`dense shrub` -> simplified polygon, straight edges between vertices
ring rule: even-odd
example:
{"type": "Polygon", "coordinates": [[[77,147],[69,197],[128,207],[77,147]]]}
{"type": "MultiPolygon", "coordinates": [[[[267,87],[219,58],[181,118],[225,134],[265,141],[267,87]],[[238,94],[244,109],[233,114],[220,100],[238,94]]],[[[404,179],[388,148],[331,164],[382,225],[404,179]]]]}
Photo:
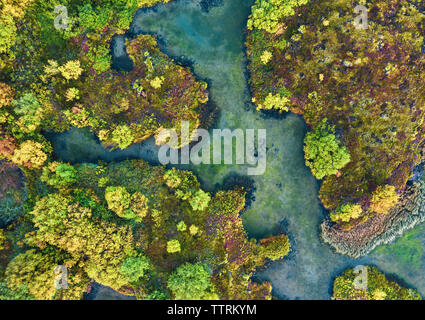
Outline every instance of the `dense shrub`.
{"type": "Polygon", "coordinates": [[[318,179],[322,179],[327,176],[334,175],[350,161],[350,156],[346,147],[341,145],[334,133],[334,128],[327,125],[326,119],[324,119],[321,125],[318,126],[315,131],[307,133],[304,142],[304,148],[306,164],[311,170],[314,176],[318,179]]]}
{"type": "Polygon", "coordinates": [[[402,287],[395,282],[388,280],[385,276],[374,267],[366,266],[366,270],[360,271],[361,272],[367,272],[367,289],[361,289],[354,284],[355,280],[359,275],[359,273],[355,273],[353,269],[348,269],[340,276],[336,277],[333,287],[333,298],[339,300],[421,300],[420,294],[415,290],[402,287]]]}
{"type": "Polygon", "coordinates": [[[215,295],[213,286],[211,282],[209,273],[207,272],[202,264],[192,264],[186,263],[185,265],[179,266],[173,274],[171,274],[168,280],[167,285],[173,294],[176,300],[206,300],[215,298],[219,298],[215,295]]]}
{"type": "Polygon", "coordinates": [[[372,194],[370,209],[374,212],[381,214],[387,214],[390,209],[397,203],[400,196],[396,192],[394,186],[388,185],[383,186],[379,186],[372,194]]]}

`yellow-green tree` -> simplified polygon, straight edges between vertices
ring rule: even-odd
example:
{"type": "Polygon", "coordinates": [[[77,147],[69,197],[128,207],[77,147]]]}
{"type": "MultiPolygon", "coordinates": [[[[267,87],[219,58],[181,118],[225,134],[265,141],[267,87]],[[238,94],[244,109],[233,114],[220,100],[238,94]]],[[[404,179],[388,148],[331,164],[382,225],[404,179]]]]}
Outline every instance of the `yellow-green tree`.
{"type": "Polygon", "coordinates": [[[104,285],[109,286],[118,290],[129,283],[119,270],[124,260],[129,256],[134,255],[134,243],[131,227],[120,227],[116,225],[93,217],[91,209],[82,206],[69,197],[58,194],[51,194],[39,200],[31,213],[37,231],[26,239],[29,244],[43,247],[48,244],[57,247],[70,254],[75,261],[82,267],[89,277],[104,285]]]}
{"type": "Polygon", "coordinates": [[[373,193],[371,198],[371,202],[370,209],[374,212],[381,214],[387,214],[392,207],[396,205],[400,196],[397,193],[394,186],[390,185],[386,185],[384,186],[379,186],[373,193]]]}
{"type": "Polygon", "coordinates": [[[125,218],[126,216],[126,211],[129,209],[131,201],[131,196],[127,191],[125,187],[119,186],[115,187],[111,186],[106,188],[105,193],[105,198],[107,202],[109,209],[113,211],[119,216],[125,218]]]}
{"type": "Polygon", "coordinates": [[[131,130],[128,126],[123,124],[124,125],[118,125],[112,133],[111,141],[121,149],[125,149],[130,146],[133,142],[134,141],[134,137],[131,130]]]}
{"type": "Polygon", "coordinates": [[[68,289],[59,291],[55,287],[55,268],[62,263],[58,257],[52,252],[44,252],[31,249],[15,257],[8,265],[6,269],[6,281],[9,288],[13,290],[18,290],[24,286],[29,289],[29,294],[40,300],[51,300],[56,298],[69,299],[81,299],[83,294],[86,290],[89,283],[89,279],[81,269],[77,267],[72,268],[68,268],[67,276],[66,280],[68,285],[68,289]]]}
{"type": "Polygon", "coordinates": [[[202,264],[194,264],[186,263],[186,264],[179,266],[174,273],[170,275],[167,284],[169,289],[173,294],[175,300],[200,300],[217,299],[213,285],[211,282],[210,275],[202,264]]]}
{"type": "Polygon", "coordinates": [[[27,140],[20,145],[18,149],[15,150],[11,160],[15,163],[19,165],[23,165],[29,168],[33,169],[37,169],[41,168],[47,159],[47,154],[43,150],[43,146],[41,143],[32,141],[31,140],[27,140]]]}
{"type": "Polygon", "coordinates": [[[8,85],[6,83],[0,82],[0,108],[4,106],[10,105],[14,98],[14,89],[12,88],[8,85]]]}
{"type": "Polygon", "coordinates": [[[362,209],[360,205],[358,204],[349,203],[345,203],[341,205],[333,212],[330,215],[331,220],[337,222],[348,222],[352,219],[356,219],[360,217],[362,213],[362,209]]]}
{"type": "Polygon", "coordinates": [[[306,164],[311,170],[313,175],[318,179],[322,179],[326,176],[335,174],[346,165],[350,162],[350,155],[347,148],[340,143],[335,135],[334,127],[327,124],[327,119],[325,118],[319,126],[314,131],[307,133],[304,142],[304,148],[306,164]]]}
{"type": "Polygon", "coordinates": [[[72,79],[77,80],[80,76],[82,74],[83,70],[80,65],[80,61],[78,60],[71,60],[62,66],[58,67],[58,70],[66,80],[70,80],[72,79]]]}

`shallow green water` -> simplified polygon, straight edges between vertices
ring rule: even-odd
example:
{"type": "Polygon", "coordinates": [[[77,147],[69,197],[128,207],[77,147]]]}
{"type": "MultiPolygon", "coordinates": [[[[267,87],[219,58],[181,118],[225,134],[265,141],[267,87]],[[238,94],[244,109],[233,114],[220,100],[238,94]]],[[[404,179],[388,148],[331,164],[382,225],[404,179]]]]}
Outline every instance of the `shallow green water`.
{"type": "MultiPolygon", "coordinates": [[[[420,226],[391,245],[379,248],[369,256],[357,261],[334,253],[319,240],[319,225],[325,215],[320,206],[317,196],[318,184],[304,164],[302,146],[303,139],[307,129],[301,118],[290,114],[284,119],[272,119],[263,117],[251,107],[245,72],[244,41],[244,30],[252,0],[225,0],[224,7],[212,8],[209,13],[203,12],[199,5],[189,0],[179,0],[163,6],[158,6],[155,10],[141,11],[136,15],[132,28],[133,32],[146,32],[158,34],[165,42],[165,50],[170,56],[193,60],[193,69],[197,77],[209,80],[211,96],[222,112],[217,128],[267,129],[267,169],[265,174],[254,178],[257,190],[253,204],[243,215],[244,225],[251,236],[260,237],[280,230],[289,233],[294,251],[283,261],[276,262],[257,274],[258,279],[271,281],[274,289],[273,294],[280,298],[299,299],[330,299],[333,277],[349,266],[369,263],[374,264],[386,273],[395,273],[403,280],[419,289],[425,295],[424,261],[423,249],[425,245],[425,226],[420,226]]],[[[99,145],[91,134],[83,130],[73,130],[70,132],[49,137],[55,146],[58,157],[71,162],[118,161],[127,158],[142,158],[152,161],[156,160],[155,149],[151,140],[123,151],[108,152],[99,145]]],[[[210,166],[191,167],[208,189],[212,189],[231,173],[246,174],[246,166],[210,166]]]]}

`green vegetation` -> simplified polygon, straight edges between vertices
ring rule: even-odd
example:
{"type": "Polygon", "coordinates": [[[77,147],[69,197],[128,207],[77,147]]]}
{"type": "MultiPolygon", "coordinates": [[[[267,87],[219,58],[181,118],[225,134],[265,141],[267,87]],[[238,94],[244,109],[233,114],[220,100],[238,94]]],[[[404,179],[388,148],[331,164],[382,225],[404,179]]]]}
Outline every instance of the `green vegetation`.
{"type": "Polygon", "coordinates": [[[423,254],[424,256],[424,250],[421,238],[421,235],[424,229],[423,225],[422,227],[413,229],[404,233],[402,237],[396,240],[392,243],[385,246],[381,246],[376,248],[373,254],[377,256],[391,255],[394,260],[400,261],[400,267],[407,268],[413,272],[421,273],[423,254]]]}
{"type": "Polygon", "coordinates": [[[355,273],[353,269],[348,269],[340,276],[336,277],[333,288],[333,298],[339,300],[421,300],[421,296],[416,290],[404,288],[398,285],[396,282],[388,280],[385,276],[374,267],[366,266],[367,270],[367,289],[355,288],[355,280],[359,275],[359,273],[355,273]]]}
{"type": "Polygon", "coordinates": [[[399,196],[396,192],[394,186],[387,185],[383,186],[379,186],[372,194],[370,209],[374,212],[381,214],[387,214],[390,209],[398,202],[399,196]]]}
{"type": "Polygon", "coordinates": [[[24,286],[20,287],[19,288],[15,290],[11,290],[7,285],[5,282],[0,282],[0,300],[34,300],[35,298],[30,295],[29,294],[28,290],[29,289],[24,286]]]}
{"type": "MultiPolygon", "coordinates": [[[[257,0],[248,23],[247,52],[249,60],[250,84],[253,94],[253,101],[260,110],[272,108],[281,112],[287,110],[302,115],[310,129],[305,141],[305,160],[316,179],[322,179],[319,197],[326,209],[332,212],[348,201],[357,207],[342,219],[350,221],[338,224],[344,228],[357,226],[377,214],[386,214],[396,203],[412,173],[412,168],[421,161],[421,151],[424,139],[424,93],[422,81],[425,71],[422,48],[425,17],[420,3],[407,0],[387,1],[383,0],[354,2],[350,0],[332,1],[295,1],[257,0]],[[368,7],[368,30],[357,29],[354,23],[356,15],[354,9],[358,3],[368,7]],[[362,209],[361,217],[357,218],[359,213],[359,205],[362,209]]],[[[332,220],[341,220],[335,212],[332,220]]]]}
{"type": "Polygon", "coordinates": [[[265,299],[271,297],[271,285],[266,282],[259,284],[251,282],[250,277],[255,269],[267,261],[280,259],[288,254],[290,246],[287,236],[283,235],[265,238],[258,243],[254,240],[248,241],[239,213],[245,206],[245,195],[242,188],[210,195],[201,189],[195,176],[190,172],[151,166],[142,161],[125,161],[118,164],[103,165],[87,164],[76,165],[54,162],[48,163],[29,183],[28,188],[38,192],[30,192],[27,211],[29,229],[20,236],[21,247],[7,266],[4,276],[0,276],[10,290],[17,291],[24,287],[37,299],[79,299],[86,290],[90,279],[126,294],[134,294],[140,299],[172,298],[177,299],[265,299]],[[52,273],[57,265],[67,266],[69,290],[55,290],[52,273]],[[202,198],[201,205],[193,205],[194,199],[202,198]]]}
{"type": "Polygon", "coordinates": [[[41,133],[45,131],[63,132],[73,127],[87,127],[97,134],[104,145],[123,149],[157,134],[163,128],[179,128],[181,120],[189,121],[191,131],[199,127],[201,114],[207,111],[208,94],[205,83],[196,80],[189,69],[178,65],[159,50],[156,40],[152,36],[141,35],[127,43],[127,51],[135,66],[130,72],[121,72],[111,69],[110,47],[113,36],[126,32],[137,9],[169,0],[121,0],[91,1],[67,0],[60,3],[68,9],[69,23],[67,30],[56,30],[54,25],[56,1],[28,0],[24,1],[2,0],[1,5],[0,34],[4,34],[0,44],[0,159],[6,159],[21,167],[25,167],[31,170],[42,168],[51,155],[52,148],[41,133]]]}
{"type": "Polygon", "coordinates": [[[139,256],[141,257],[130,257],[125,260],[124,261],[120,269],[120,273],[124,275],[126,279],[132,283],[137,282],[140,278],[144,276],[146,272],[150,269],[150,264],[149,259],[143,256],[139,256]]]}
{"type": "Polygon", "coordinates": [[[129,72],[111,70],[110,46],[114,36],[126,32],[137,9],[169,0],[114,0],[96,1],[64,0],[61,4],[67,8],[69,19],[68,28],[59,30],[54,27],[56,0],[1,0],[0,6],[0,176],[9,186],[0,186],[0,295],[6,299],[81,299],[92,280],[126,294],[133,294],[140,299],[271,299],[271,285],[267,282],[260,284],[250,281],[251,274],[270,259],[280,259],[290,251],[287,236],[281,236],[248,241],[239,213],[245,207],[245,192],[239,189],[211,194],[201,189],[198,180],[191,172],[150,166],[142,161],[127,161],[117,164],[88,164],[74,165],[55,161],[52,148],[42,133],[47,131],[62,132],[73,127],[87,127],[98,136],[104,146],[122,149],[155,135],[159,144],[166,143],[157,134],[162,128],[175,128],[179,133],[182,120],[188,121],[191,132],[199,126],[201,117],[207,111],[208,93],[206,83],[197,81],[189,69],[177,64],[160,50],[154,36],[142,35],[126,41],[126,50],[135,67],[129,72]],[[59,289],[55,286],[58,266],[66,266],[68,290],[59,289]],[[20,184],[19,168],[25,175],[25,189],[20,184]]]}
{"type": "Polygon", "coordinates": [[[210,274],[206,271],[204,266],[200,264],[194,264],[186,263],[186,264],[179,266],[173,274],[169,277],[167,285],[177,300],[203,300],[218,299],[218,296],[214,293],[214,289],[210,279],[210,274]]]}
{"type": "Polygon", "coordinates": [[[252,14],[248,22],[248,28],[252,30],[253,28],[257,28],[271,33],[275,33],[279,31],[281,20],[287,17],[291,16],[295,14],[295,9],[299,6],[307,4],[310,1],[306,0],[257,0],[255,4],[252,9],[252,14]]]}
{"type": "Polygon", "coordinates": [[[348,222],[352,219],[356,219],[360,217],[362,213],[362,209],[360,205],[356,204],[348,203],[347,203],[340,205],[334,212],[330,214],[331,220],[336,221],[348,222]]]}
{"type": "Polygon", "coordinates": [[[305,154],[306,164],[311,170],[314,176],[318,179],[322,179],[327,176],[336,174],[341,169],[350,162],[350,156],[345,146],[341,146],[334,133],[334,127],[328,127],[326,119],[324,119],[321,125],[318,126],[314,132],[307,133],[304,143],[305,143],[304,150],[305,154]]]}

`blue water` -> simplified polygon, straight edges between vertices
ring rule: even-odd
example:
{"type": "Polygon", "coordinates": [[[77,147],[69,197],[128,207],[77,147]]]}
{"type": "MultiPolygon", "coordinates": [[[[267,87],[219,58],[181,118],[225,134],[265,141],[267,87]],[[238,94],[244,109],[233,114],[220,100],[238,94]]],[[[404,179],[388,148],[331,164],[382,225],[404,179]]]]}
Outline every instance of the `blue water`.
{"type": "MultiPolygon", "coordinates": [[[[302,144],[307,129],[301,117],[290,114],[280,119],[263,116],[251,105],[246,75],[246,61],[244,51],[244,31],[252,0],[225,0],[223,6],[210,8],[208,12],[202,10],[198,0],[178,0],[166,5],[160,5],[151,10],[141,10],[136,14],[131,29],[131,33],[153,33],[161,37],[165,53],[180,60],[192,61],[192,68],[197,77],[208,81],[211,98],[221,109],[221,115],[216,128],[267,129],[267,169],[264,175],[253,178],[256,185],[255,201],[243,214],[244,225],[251,237],[261,237],[276,232],[289,233],[293,249],[289,256],[282,261],[274,262],[256,274],[256,279],[272,281],[273,294],[282,299],[330,299],[333,278],[346,268],[361,264],[373,264],[388,274],[397,274],[398,278],[406,284],[417,288],[425,296],[424,257],[425,237],[425,226],[418,227],[391,245],[379,248],[363,259],[355,260],[333,253],[330,247],[322,243],[319,238],[319,225],[326,215],[317,198],[318,184],[304,163],[302,144]]],[[[76,162],[116,161],[141,158],[155,164],[157,148],[151,140],[132,146],[126,150],[110,152],[101,147],[96,138],[87,130],[74,129],[67,133],[49,136],[55,148],[57,156],[65,161],[76,162]]],[[[246,174],[246,166],[209,166],[190,167],[201,180],[206,189],[212,190],[232,173],[246,174]]]]}

